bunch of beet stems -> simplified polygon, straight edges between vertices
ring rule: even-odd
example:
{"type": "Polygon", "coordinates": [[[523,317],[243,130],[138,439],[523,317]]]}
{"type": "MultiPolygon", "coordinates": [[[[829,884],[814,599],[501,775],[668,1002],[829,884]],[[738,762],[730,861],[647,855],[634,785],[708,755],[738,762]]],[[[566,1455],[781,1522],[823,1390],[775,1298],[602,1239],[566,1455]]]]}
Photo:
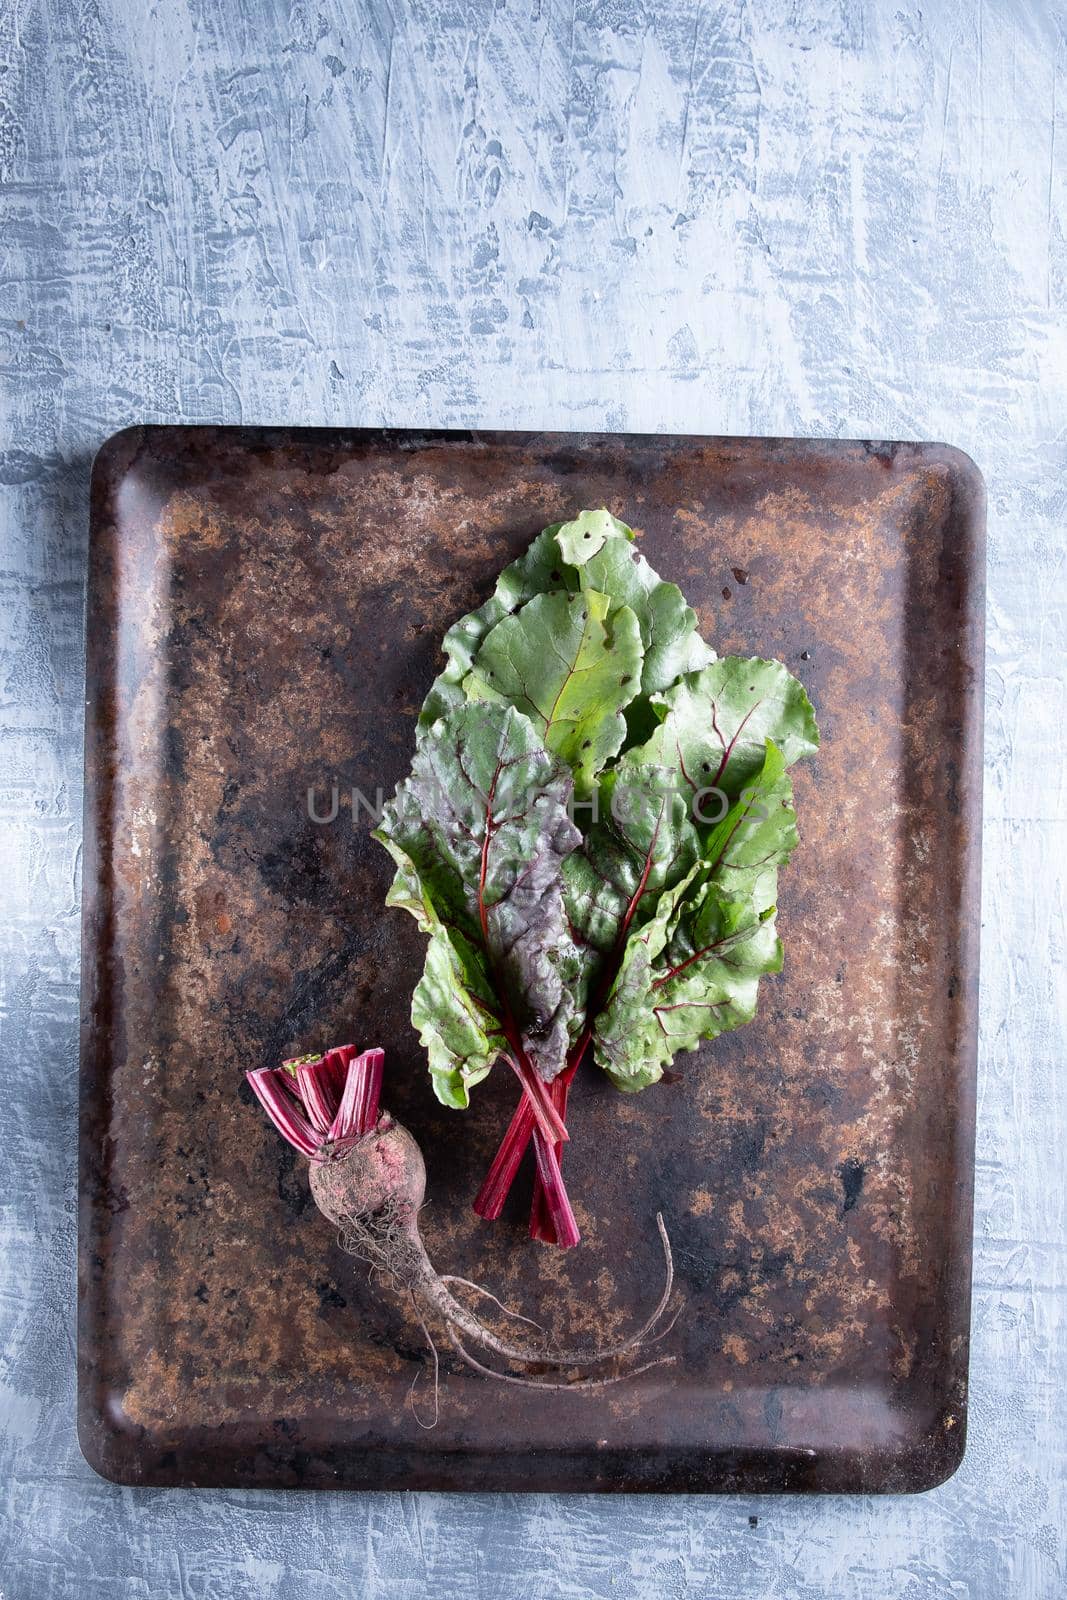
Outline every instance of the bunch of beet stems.
{"type": "MultiPolygon", "coordinates": [[[[474,1212],[488,1221],[499,1218],[532,1137],[534,1144],[536,1166],[529,1227],[530,1236],[538,1241],[570,1248],[580,1242],[580,1235],[563,1181],[561,1163],[563,1142],[569,1139],[565,1122],[570,1085],[592,1039],[593,1023],[611,991],[621,962],[630,925],[646,885],[651,857],[622,919],[609,966],[597,988],[587,1014],[587,1022],[563,1068],[548,1085],[544,1084],[519,1050],[516,1055],[525,1065],[524,1072],[512,1061],[525,1090],[481,1188],[473,1203],[474,1212]],[[550,1120],[557,1124],[554,1137],[546,1125],[541,1103],[547,1097],[550,1120]]],[[[508,1033],[513,1048],[518,1042],[508,1033]]]]}
{"type": "MultiPolygon", "coordinates": [[[[524,1092],[474,1203],[474,1210],[487,1221],[496,1221],[504,1206],[532,1138],[534,1143],[534,1188],[530,1211],[530,1237],[566,1249],[582,1240],[563,1180],[563,1142],[570,1138],[566,1127],[566,1101],[572,1081],[592,1038],[592,1022],[588,1022],[566,1060],[566,1065],[547,1085],[532,1071],[518,1075],[524,1092]],[[541,1095],[548,1100],[557,1128],[554,1139],[541,1114],[541,1095]]],[[[599,1012],[614,979],[604,981],[589,1011],[590,1018],[599,1012]]],[[[619,941],[620,947],[633,911],[630,906],[619,941]]]]}
{"type": "Polygon", "coordinates": [[[563,1143],[570,1139],[565,1123],[566,1085],[559,1087],[566,1072],[568,1084],[575,1068],[569,1066],[547,1085],[530,1062],[506,1005],[502,1027],[512,1051],[508,1059],[524,1090],[513,1123],[522,1115],[522,1131],[509,1146],[508,1134],[473,1205],[475,1212],[488,1220],[498,1218],[529,1142],[533,1138],[536,1169],[534,1203],[530,1231],[534,1238],[568,1247],[579,1244],[580,1233],[562,1176],[561,1159],[563,1143]]]}
{"type": "Polygon", "coordinates": [[[524,1091],[481,1189],[473,1202],[473,1210],[488,1221],[499,1218],[532,1138],[534,1146],[535,1174],[529,1232],[534,1239],[568,1248],[580,1243],[580,1234],[563,1180],[561,1165],[563,1143],[569,1139],[565,1124],[569,1087],[590,1039],[587,1031],[572,1051],[564,1068],[550,1084],[540,1086],[554,1116],[555,1127],[546,1127],[542,1113],[543,1097],[532,1092],[527,1080],[521,1075],[524,1091]]]}

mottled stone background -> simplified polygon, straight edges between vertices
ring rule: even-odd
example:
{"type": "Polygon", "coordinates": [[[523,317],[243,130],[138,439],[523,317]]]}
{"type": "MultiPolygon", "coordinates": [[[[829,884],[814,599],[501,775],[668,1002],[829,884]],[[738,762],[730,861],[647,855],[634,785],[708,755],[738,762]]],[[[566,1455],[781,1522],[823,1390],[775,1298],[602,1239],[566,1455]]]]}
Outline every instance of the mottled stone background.
{"type": "Polygon", "coordinates": [[[1065,1589],[1064,1016],[1065,713],[1067,266],[1064,232],[1065,12],[1049,0],[822,0],[698,6],[687,0],[424,0],[4,0],[0,8],[0,817],[0,1008],[5,1156],[0,1225],[0,1589],[4,1600],[404,1596],[729,1597],[1055,1597],[1065,1589]],[[74,1211],[83,595],[89,458],[109,431],[136,420],[596,428],[940,438],[969,450],[988,477],[990,506],[986,865],[971,1444],[959,1475],[914,1500],[554,1499],[133,1492],[97,1480],[80,1457],[73,1431],[74,1211]]]}

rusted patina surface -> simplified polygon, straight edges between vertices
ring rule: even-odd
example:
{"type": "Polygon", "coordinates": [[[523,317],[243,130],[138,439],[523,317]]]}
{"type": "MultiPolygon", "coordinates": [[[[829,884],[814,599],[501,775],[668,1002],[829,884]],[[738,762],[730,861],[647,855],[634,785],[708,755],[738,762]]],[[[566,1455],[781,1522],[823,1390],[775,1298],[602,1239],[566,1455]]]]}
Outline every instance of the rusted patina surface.
{"type": "Polygon", "coordinates": [[[407,434],[152,428],[119,434],[97,458],[89,622],[84,980],[80,1372],[82,1443],[95,1466],[122,1481],[534,1489],[910,1489],[937,1483],[958,1462],[965,1428],[977,961],[983,504],[971,464],[945,447],[587,435],[407,434]],[[779,656],[805,681],[820,716],[824,748],[795,778],[803,847],[781,880],[785,973],[764,981],[758,1021],[681,1060],[682,1081],[626,1098],[585,1068],[574,1084],[566,1175],[585,1241],[566,1254],[527,1240],[528,1182],[493,1226],[468,1210],[515,1100],[512,1076],[500,1069],[460,1115],[436,1105],[407,1010],[424,949],[410,918],[382,907],[391,864],[346,803],[349,788],[388,794],[410,764],[416,711],[437,667],[442,629],[487,595],[497,572],[544,524],[601,502],[636,527],[652,564],[683,587],[717,651],[779,656]],[[491,1384],[444,1359],[440,1423],[424,1432],[405,1403],[414,1376],[429,1390],[425,1343],[405,1308],[344,1255],[310,1201],[304,1163],[281,1142],[243,1088],[244,1069],[345,1039],[387,1047],[387,1102],[420,1140],[430,1173],[424,1237],[438,1269],[472,1275],[573,1341],[631,1327],[654,1299],[660,1270],[653,1215],[663,1210],[674,1242],[684,1313],[664,1345],[676,1363],[599,1393],[545,1395],[491,1384]],[[329,826],[307,816],[309,786],[324,808],[336,779],[343,804],[329,826]]]}

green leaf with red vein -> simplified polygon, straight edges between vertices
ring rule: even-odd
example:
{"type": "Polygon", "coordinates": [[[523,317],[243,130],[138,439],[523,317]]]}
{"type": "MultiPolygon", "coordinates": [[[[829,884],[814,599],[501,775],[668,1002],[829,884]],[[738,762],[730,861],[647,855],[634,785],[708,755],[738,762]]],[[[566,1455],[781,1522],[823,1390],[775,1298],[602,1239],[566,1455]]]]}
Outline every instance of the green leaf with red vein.
{"type": "Polygon", "coordinates": [[[684,798],[673,785],[673,774],[663,768],[631,766],[604,774],[596,794],[597,814],[578,851],[568,857],[563,868],[567,914],[582,962],[590,1006],[595,1009],[604,984],[629,935],[653,915],[659,897],[685,876],[699,858],[699,838],[684,798]]]}
{"type": "MultiPolygon", "coordinates": [[[[780,662],[727,656],[684,678],[651,701],[662,719],[645,744],[629,752],[623,761],[638,764],[656,762],[676,770],[690,796],[704,789],[719,789],[732,801],[761,772],[768,738],[775,742],[787,766],[817,750],[819,740],[812,707],[802,686],[780,662]]],[[[715,811],[710,801],[700,809],[713,816],[715,811]]]]}
{"type": "Polygon", "coordinates": [[[755,1013],[759,977],[780,970],[782,955],[775,925],[777,872],[796,846],[795,815],[783,755],[768,739],[761,770],[720,824],[704,839],[700,861],[670,893],[661,896],[649,921],[629,938],[606,1004],[593,1025],[595,1059],[621,1089],[637,1090],[657,1081],[676,1053],[750,1021],[755,1013]]]}

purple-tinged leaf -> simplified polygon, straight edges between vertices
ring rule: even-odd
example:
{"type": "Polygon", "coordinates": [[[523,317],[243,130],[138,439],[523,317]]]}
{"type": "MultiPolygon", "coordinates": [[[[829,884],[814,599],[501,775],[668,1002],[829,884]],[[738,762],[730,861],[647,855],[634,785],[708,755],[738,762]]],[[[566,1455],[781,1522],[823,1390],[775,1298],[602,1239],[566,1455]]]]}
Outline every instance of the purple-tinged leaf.
{"type": "Polygon", "coordinates": [[[499,1022],[517,1059],[526,1056],[542,1079],[549,1081],[562,1069],[577,1022],[575,993],[563,978],[573,953],[563,907],[561,863],[581,839],[566,810],[573,786],[566,767],[548,752],[529,719],[511,707],[474,702],[450,711],[422,735],[410,775],[387,808],[376,837],[406,858],[431,899],[440,921],[482,957],[501,1009],[499,1022]]]}

